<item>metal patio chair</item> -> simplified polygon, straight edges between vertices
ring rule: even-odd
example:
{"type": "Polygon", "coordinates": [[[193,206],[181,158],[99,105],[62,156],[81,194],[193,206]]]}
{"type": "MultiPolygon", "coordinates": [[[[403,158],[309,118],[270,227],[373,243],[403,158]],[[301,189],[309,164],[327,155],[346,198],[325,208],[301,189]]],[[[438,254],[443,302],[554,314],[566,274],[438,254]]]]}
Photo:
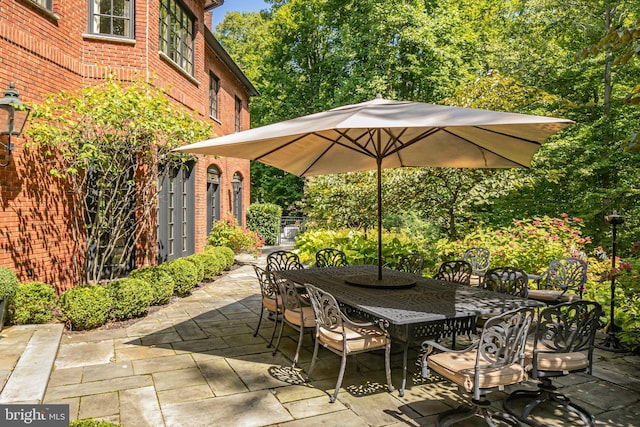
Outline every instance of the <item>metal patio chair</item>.
{"type": "Polygon", "coordinates": [[[488,319],[478,340],[466,349],[457,351],[445,347],[434,341],[425,341],[422,346],[426,351],[422,359],[422,376],[427,377],[431,371],[456,384],[461,392],[471,397],[471,406],[462,406],[440,414],[437,420],[437,426],[447,426],[474,416],[479,413],[483,415],[488,425],[494,426],[493,417],[514,426],[520,426],[519,422],[512,414],[496,412],[485,396],[492,391],[524,381],[527,377],[524,366],[524,355],[526,339],[534,317],[534,309],[526,308],[508,312],[488,319]],[[442,353],[430,354],[433,349],[439,349],[442,353]]]}
{"type": "Polygon", "coordinates": [[[539,289],[531,289],[528,293],[529,298],[544,302],[550,304],[554,304],[573,301],[573,300],[582,299],[585,284],[587,280],[587,264],[584,260],[573,257],[563,258],[552,260],[545,272],[540,277],[539,282],[539,289]],[[567,293],[571,291],[574,293],[567,293]]]}
{"type": "Polygon", "coordinates": [[[525,355],[525,363],[531,366],[530,377],[539,381],[538,390],[519,390],[512,392],[505,402],[505,410],[527,424],[540,425],[530,417],[535,409],[546,402],[554,402],[579,416],[585,425],[593,427],[595,423],[594,417],[584,408],[574,403],[565,395],[558,393],[552,383],[552,379],[576,373],[584,373],[591,374],[592,369],[595,334],[599,326],[599,318],[602,311],[600,305],[594,302],[579,300],[545,308],[540,313],[533,340],[528,343],[525,355]],[[523,410],[516,409],[515,402],[521,399],[527,399],[523,410]]]}
{"type": "Polygon", "coordinates": [[[325,248],[318,251],[315,256],[316,262],[316,267],[332,267],[349,266],[346,256],[344,252],[337,249],[331,248],[325,248]]]}
{"type": "Polygon", "coordinates": [[[467,285],[470,285],[472,272],[472,265],[463,260],[455,260],[453,261],[446,261],[441,264],[433,278],[439,280],[467,285]]]}
{"type": "Polygon", "coordinates": [[[336,354],[341,355],[341,364],[334,392],[330,399],[330,403],[335,402],[344,376],[347,356],[356,354],[383,349],[385,350],[385,370],[388,389],[390,393],[394,389],[391,380],[390,357],[391,339],[388,333],[370,322],[366,323],[354,322],[343,313],[333,295],[307,283],[306,288],[315,314],[316,330],[314,351],[312,361],[307,375],[311,377],[317,358],[318,350],[320,345],[336,354]]]}

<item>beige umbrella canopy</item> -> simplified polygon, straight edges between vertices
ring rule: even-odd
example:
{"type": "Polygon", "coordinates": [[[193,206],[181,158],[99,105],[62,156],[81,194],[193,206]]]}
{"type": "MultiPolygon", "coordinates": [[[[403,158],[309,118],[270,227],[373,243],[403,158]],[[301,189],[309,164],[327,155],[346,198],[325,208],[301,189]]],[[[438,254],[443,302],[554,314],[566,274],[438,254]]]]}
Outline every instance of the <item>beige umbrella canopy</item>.
{"type": "Polygon", "coordinates": [[[378,253],[379,269],[378,280],[382,280],[381,253],[381,219],[382,215],[380,169],[385,168],[410,167],[498,168],[528,167],[543,141],[556,132],[573,123],[566,119],[445,106],[414,102],[386,100],[379,96],[371,101],[350,105],[180,147],[178,151],[256,160],[299,176],[310,176],[378,169],[378,253]]]}

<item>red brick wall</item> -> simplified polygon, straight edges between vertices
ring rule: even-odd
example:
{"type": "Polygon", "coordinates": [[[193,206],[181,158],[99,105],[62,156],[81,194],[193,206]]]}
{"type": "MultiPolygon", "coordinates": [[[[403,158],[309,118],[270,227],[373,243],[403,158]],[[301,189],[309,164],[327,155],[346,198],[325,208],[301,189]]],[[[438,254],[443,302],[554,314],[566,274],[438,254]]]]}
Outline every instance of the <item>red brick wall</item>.
{"type": "MultiPolygon", "coordinates": [[[[202,120],[211,120],[208,115],[209,70],[213,71],[220,79],[220,121],[214,123],[215,136],[234,132],[235,97],[241,98],[243,105],[241,121],[243,130],[249,127],[248,91],[206,46],[204,35],[205,17],[200,0],[184,0],[184,4],[194,13],[196,26],[194,75],[190,77],[158,52],[159,1],[137,0],[135,41],[122,41],[89,35],[87,0],[54,0],[54,13],[47,13],[27,0],[0,0],[0,91],[5,89],[13,80],[24,104],[37,103],[48,94],[99,83],[104,76],[111,74],[122,80],[145,79],[167,91],[170,99],[187,109],[197,112],[202,120]]],[[[14,269],[22,281],[38,280],[53,284],[60,291],[79,283],[77,265],[82,266],[83,236],[73,236],[71,224],[74,213],[70,211],[69,195],[62,183],[48,175],[52,159],[44,159],[36,153],[24,151],[24,138],[12,138],[16,148],[10,165],[0,169],[0,266],[14,269]]],[[[221,170],[221,212],[232,210],[228,196],[231,186],[230,181],[236,171],[243,176],[243,209],[249,206],[250,176],[248,161],[236,159],[217,159],[201,156],[196,166],[196,252],[200,252],[206,242],[206,169],[213,163],[221,170]]],[[[155,219],[151,218],[149,226],[152,231],[145,241],[144,256],[137,261],[141,264],[154,263],[156,251],[155,219]]]]}

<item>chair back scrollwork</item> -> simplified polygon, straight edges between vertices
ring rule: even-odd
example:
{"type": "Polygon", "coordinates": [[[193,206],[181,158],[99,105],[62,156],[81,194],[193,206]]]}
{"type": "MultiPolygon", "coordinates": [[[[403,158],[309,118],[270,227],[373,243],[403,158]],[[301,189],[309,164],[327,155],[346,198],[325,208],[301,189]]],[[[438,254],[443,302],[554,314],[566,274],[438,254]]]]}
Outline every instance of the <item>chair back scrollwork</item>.
{"type": "Polygon", "coordinates": [[[267,257],[267,271],[275,271],[288,270],[293,268],[291,267],[297,268],[296,264],[300,264],[299,256],[295,253],[290,251],[281,250],[270,253],[267,257]]]}
{"type": "Polygon", "coordinates": [[[349,266],[345,253],[337,249],[331,248],[326,248],[319,250],[316,254],[316,267],[332,267],[349,266]]]}
{"type": "Polygon", "coordinates": [[[584,260],[577,258],[560,258],[552,261],[547,270],[543,275],[542,281],[546,289],[551,289],[555,288],[564,292],[572,290],[578,293],[581,299],[584,291],[584,286],[587,280],[587,265],[584,260]]]}
{"type": "Polygon", "coordinates": [[[469,263],[463,260],[456,260],[454,261],[446,261],[442,263],[434,276],[434,279],[468,285],[471,283],[472,267],[469,263]]]}
{"type": "Polygon", "coordinates": [[[528,275],[523,271],[514,267],[506,266],[508,267],[498,267],[488,270],[485,275],[481,286],[485,289],[496,292],[503,293],[526,298],[528,294],[528,275]]]}
{"type": "Polygon", "coordinates": [[[490,264],[490,253],[489,249],[485,248],[477,247],[479,248],[471,248],[465,251],[462,259],[468,262],[472,266],[472,270],[474,275],[483,276],[489,268],[490,264]]]}
{"type": "Polygon", "coordinates": [[[400,258],[396,269],[399,271],[407,272],[419,275],[423,275],[422,274],[424,263],[424,258],[422,254],[418,253],[412,253],[404,255],[400,258]]]}

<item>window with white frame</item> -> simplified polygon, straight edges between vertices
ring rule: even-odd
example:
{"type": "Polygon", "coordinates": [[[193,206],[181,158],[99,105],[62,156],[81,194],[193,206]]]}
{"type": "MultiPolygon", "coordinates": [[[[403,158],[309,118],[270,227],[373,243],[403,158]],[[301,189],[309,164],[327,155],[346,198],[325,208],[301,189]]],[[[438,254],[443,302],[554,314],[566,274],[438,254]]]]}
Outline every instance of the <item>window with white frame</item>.
{"type": "Polygon", "coordinates": [[[52,0],[30,0],[34,3],[47,10],[52,11],[52,0]]]}
{"type": "Polygon", "coordinates": [[[162,52],[188,74],[193,75],[194,69],[194,17],[182,3],[177,0],[161,0],[160,5],[160,24],[159,22],[160,36],[159,44],[161,53],[162,52]]]}
{"type": "Polygon", "coordinates": [[[219,118],[218,111],[218,104],[219,84],[219,80],[212,71],[209,75],[209,114],[211,118],[217,119],[219,118]]]}
{"type": "Polygon", "coordinates": [[[90,28],[90,33],[117,37],[130,38],[134,38],[134,0],[89,0],[90,28]]]}

